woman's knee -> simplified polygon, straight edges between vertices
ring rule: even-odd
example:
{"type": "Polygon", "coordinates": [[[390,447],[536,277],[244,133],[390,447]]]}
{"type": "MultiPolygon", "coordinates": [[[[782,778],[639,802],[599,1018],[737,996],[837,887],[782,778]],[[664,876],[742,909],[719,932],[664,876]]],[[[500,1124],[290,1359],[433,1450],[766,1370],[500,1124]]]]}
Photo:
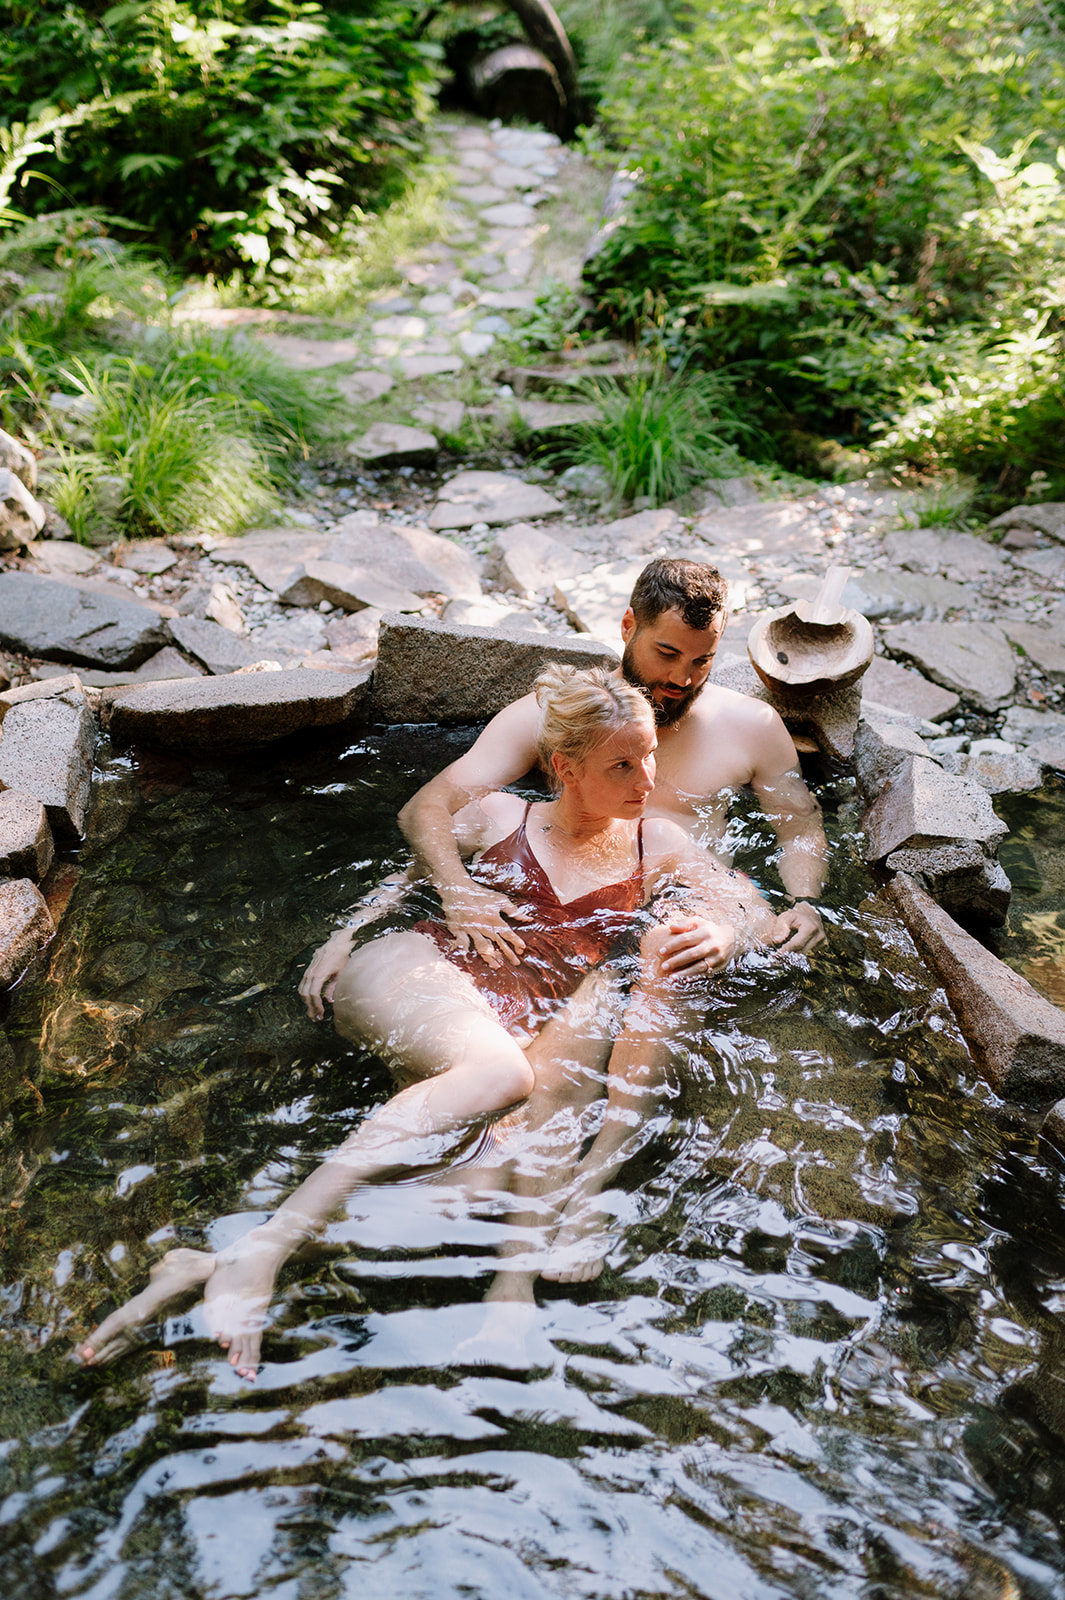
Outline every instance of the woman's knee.
{"type": "Polygon", "coordinates": [[[516,1047],[515,1056],[501,1063],[498,1072],[492,1075],[490,1097],[495,1103],[485,1108],[492,1111],[502,1111],[527,1099],[535,1086],[535,1075],[532,1065],[523,1051],[516,1047]]]}

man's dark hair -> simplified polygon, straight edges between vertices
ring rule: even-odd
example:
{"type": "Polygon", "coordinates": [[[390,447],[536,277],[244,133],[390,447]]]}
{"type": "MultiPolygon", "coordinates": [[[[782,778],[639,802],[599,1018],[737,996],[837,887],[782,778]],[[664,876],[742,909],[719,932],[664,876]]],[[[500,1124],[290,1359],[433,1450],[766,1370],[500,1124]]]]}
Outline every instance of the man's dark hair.
{"type": "Polygon", "coordinates": [[[630,602],[637,624],[642,627],[653,624],[666,611],[675,610],[679,612],[685,625],[693,630],[706,631],[717,616],[727,614],[727,582],[714,566],[679,558],[659,558],[650,562],[637,579],[630,602]]]}

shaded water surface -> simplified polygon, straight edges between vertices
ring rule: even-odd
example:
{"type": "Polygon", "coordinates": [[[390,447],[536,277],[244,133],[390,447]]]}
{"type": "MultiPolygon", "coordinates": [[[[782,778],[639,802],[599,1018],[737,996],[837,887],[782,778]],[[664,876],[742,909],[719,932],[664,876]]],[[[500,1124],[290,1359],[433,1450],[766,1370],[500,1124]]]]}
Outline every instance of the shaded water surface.
{"type": "MultiPolygon", "coordinates": [[[[825,791],[835,846],[836,926],[812,970],[760,968],[729,983],[688,1054],[687,1085],[653,1142],[623,1175],[618,1231],[604,1276],[586,1287],[544,1286],[525,1364],[476,1365],[480,1304],[504,1223],[447,1186],[413,1182],[356,1195],[327,1258],[285,1270],[257,1384],[239,1381],[193,1311],[148,1330],[143,1345],[107,1369],[85,1372],[69,1363],[71,1341],[136,1288],[169,1243],[218,1246],[263,1215],[388,1089],[381,1066],[302,1018],[294,986],[309,953],[361,887],[400,858],[396,805],[456,750],[445,737],[402,729],[349,746],[293,747],[232,766],[115,759],[50,978],[25,995],[16,1016],[22,1067],[43,1059],[39,1092],[19,1099],[5,1145],[0,1370],[0,1587],[4,1596],[322,1600],[344,1597],[708,1597],[717,1600],[1065,1595],[1059,1516],[1065,1500],[1065,1214],[1062,1164],[980,1084],[936,988],[854,861],[850,796],[825,791]]],[[[765,840],[751,815],[737,829],[756,858],[765,840]]]]}
{"type": "Polygon", "coordinates": [[[1058,1006],[1065,1009],[1065,779],[1054,775],[1040,791],[996,796],[996,808],[1010,827],[1010,835],[1001,847],[1000,857],[1009,877],[1013,890],[1007,928],[992,934],[989,941],[994,951],[1058,1006]]]}

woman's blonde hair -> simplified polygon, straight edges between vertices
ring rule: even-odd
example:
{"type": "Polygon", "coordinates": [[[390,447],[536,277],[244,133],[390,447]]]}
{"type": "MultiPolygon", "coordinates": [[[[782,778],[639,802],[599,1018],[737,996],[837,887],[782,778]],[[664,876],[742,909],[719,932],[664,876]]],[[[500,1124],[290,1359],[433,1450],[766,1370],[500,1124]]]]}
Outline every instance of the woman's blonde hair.
{"type": "Polygon", "coordinates": [[[541,670],[533,685],[540,712],[537,746],[540,761],[553,788],[560,787],[551,757],[558,753],[575,765],[582,765],[594,748],[613,733],[634,722],[654,723],[653,709],[641,690],[629,684],[618,675],[601,668],[582,669],[566,664],[552,663],[541,670]]]}

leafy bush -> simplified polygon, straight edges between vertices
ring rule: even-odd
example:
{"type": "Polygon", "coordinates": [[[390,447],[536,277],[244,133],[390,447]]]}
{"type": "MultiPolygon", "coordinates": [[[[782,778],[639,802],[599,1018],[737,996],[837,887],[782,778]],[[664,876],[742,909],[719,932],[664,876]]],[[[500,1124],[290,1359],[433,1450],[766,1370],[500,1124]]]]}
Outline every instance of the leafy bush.
{"type": "Polygon", "coordinates": [[[1053,140],[1065,106],[1065,48],[1044,13],[1020,0],[972,0],[963,8],[938,0],[892,7],[736,0],[727,8],[692,0],[687,33],[644,48],[603,106],[606,130],[640,180],[624,219],[590,266],[600,317],[631,330],[658,329],[675,359],[743,372],[755,414],[775,433],[783,459],[796,432],[828,433],[925,466],[964,462],[974,452],[983,478],[1015,493],[1034,467],[1063,474],[1060,310],[1065,279],[1065,234],[1053,140]]]}
{"type": "Polygon", "coordinates": [[[283,270],[304,229],[330,229],[336,212],[383,189],[395,157],[413,147],[434,84],[436,47],[418,38],[413,6],[390,0],[233,0],[223,9],[212,0],[137,0],[113,6],[27,0],[8,6],[14,25],[0,33],[0,83],[8,125],[40,119],[55,147],[41,154],[20,198],[21,208],[36,212],[55,203],[56,189],[74,204],[102,206],[131,218],[166,255],[189,267],[259,272],[283,270]],[[80,127],[54,124],[53,107],[75,116],[90,103],[94,109],[80,127]],[[101,118],[110,122],[106,139],[96,131],[101,118]]]}

